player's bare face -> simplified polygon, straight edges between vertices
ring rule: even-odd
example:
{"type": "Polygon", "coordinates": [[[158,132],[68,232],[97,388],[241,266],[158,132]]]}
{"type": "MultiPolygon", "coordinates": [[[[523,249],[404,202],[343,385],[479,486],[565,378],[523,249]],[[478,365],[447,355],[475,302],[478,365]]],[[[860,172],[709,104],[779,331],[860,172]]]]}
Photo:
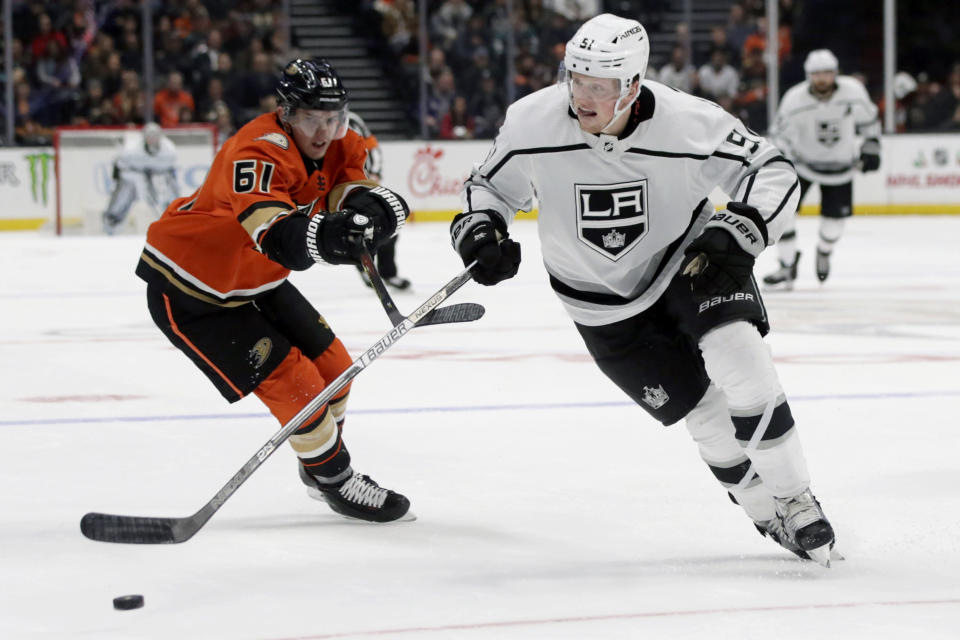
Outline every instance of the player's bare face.
{"type": "Polygon", "coordinates": [[[573,107],[580,125],[583,130],[593,134],[599,134],[612,119],[620,94],[619,82],[615,79],[609,78],[597,78],[573,72],[571,76],[570,83],[572,94],[573,107]]]}
{"type": "Polygon", "coordinates": [[[302,153],[309,158],[315,160],[322,158],[333,141],[337,138],[345,121],[345,114],[341,111],[329,111],[298,109],[287,120],[291,128],[295,142],[302,153]]]}
{"type": "Polygon", "coordinates": [[[810,74],[809,79],[815,93],[823,95],[831,93],[835,84],[836,77],[836,73],[832,71],[818,71],[810,74]]]}

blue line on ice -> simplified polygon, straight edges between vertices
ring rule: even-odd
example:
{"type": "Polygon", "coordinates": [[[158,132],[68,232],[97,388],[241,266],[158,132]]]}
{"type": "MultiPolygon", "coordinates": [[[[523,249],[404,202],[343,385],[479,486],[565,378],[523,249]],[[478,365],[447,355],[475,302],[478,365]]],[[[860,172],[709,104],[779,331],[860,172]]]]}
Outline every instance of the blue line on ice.
{"type": "MultiPolygon", "coordinates": [[[[635,404],[629,401],[606,401],[601,402],[545,403],[502,405],[485,405],[418,407],[402,407],[371,409],[356,408],[349,411],[352,415],[375,414],[396,414],[497,411],[531,411],[565,409],[589,409],[627,407],[635,404]]],[[[73,424],[91,424],[121,422],[144,422],[264,418],[271,417],[266,411],[251,413],[229,413],[129,416],[111,416],[68,418],[47,418],[12,420],[0,420],[0,426],[19,426],[73,424]]],[[[803,395],[788,396],[791,402],[839,401],[860,400],[889,400],[960,396],[960,390],[936,391],[803,395]]]]}

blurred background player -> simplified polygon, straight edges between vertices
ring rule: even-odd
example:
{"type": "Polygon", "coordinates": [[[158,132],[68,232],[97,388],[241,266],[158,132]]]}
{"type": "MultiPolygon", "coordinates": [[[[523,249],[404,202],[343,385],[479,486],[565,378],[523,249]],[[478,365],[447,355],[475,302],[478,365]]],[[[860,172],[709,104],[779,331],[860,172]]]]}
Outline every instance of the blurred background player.
{"type": "MultiPolygon", "coordinates": [[[[278,81],[278,108],[253,119],[224,143],[199,191],[174,201],[160,219],[151,225],[136,273],[147,282],[147,301],[152,318],[169,340],[198,366],[226,399],[232,403],[253,392],[282,424],[286,424],[351,364],[351,357],[324,318],[287,279],[292,270],[304,270],[315,264],[355,264],[361,240],[377,249],[402,226],[409,212],[400,196],[366,178],[363,168],[366,154],[362,137],[347,129],[347,92],[335,70],[323,59],[296,59],[285,66],[278,81]]],[[[312,497],[326,501],[334,511],[355,518],[382,523],[408,517],[409,500],[353,470],[349,453],[341,438],[349,385],[288,438],[299,459],[299,475],[312,497]]]]}
{"type": "MultiPolygon", "coordinates": [[[[379,184],[382,180],[382,151],[376,138],[361,117],[355,111],[348,111],[348,126],[362,137],[367,151],[367,157],[364,167],[365,172],[369,178],[379,184]]],[[[377,251],[374,257],[378,272],[386,284],[398,290],[404,290],[410,287],[410,281],[398,276],[398,268],[396,262],[396,248],[398,237],[394,236],[377,251]]],[[[358,267],[363,281],[370,287],[370,282],[362,268],[358,267]]]]}
{"type": "Polygon", "coordinates": [[[162,133],[160,126],[155,123],[147,123],[140,132],[130,132],[125,137],[124,148],[114,161],[113,176],[114,186],[107,208],[103,214],[104,232],[112,235],[126,219],[132,206],[138,199],[148,204],[155,218],[160,217],[169,204],[179,193],[176,176],[176,149],[174,143],[162,133]]]}
{"type": "MultiPolygon", "coordinates": [[[[880,165],[880,125],[877,106],[872,102],[863,84],[852,76],[838,75],[838,59],[827,48],[810,51],[803,66],[807,79],[786,92],[780,104],[770,137],[794,163],[800,179],[801,191],[799,207],[812,183],[819,184],[821,193],[821,216],[815,266],[817,278],[822,282],[829,276],[831,255],[835,245],[842,236],[846,219],[852,215],[852,180],[854,171],[858,168],[864,172],[877,171],[880,165]]],[[[762,279],[769,288],[793,289],[800,253],[797,249],[795,222],[793,215],[778,243],[780,267],[762,279]]]]}

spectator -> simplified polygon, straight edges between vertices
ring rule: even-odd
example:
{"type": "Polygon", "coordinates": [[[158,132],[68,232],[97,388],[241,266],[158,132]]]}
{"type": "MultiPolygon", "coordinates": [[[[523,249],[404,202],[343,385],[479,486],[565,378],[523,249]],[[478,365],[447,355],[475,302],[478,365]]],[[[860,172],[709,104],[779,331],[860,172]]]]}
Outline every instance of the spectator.
{"type": "Polygon", "coordinates": [[[727,111],[732,112],[733,102],[737,95],[739,87],[739,76],[736,70],[726,62],[726,50],[719,48],[713,51],[710,63],[702,66],[698,72],[698,77],[701,94],[707,99],[715,101],[727,111]]]}
{"type": "Polygon", "coordinates": [[[729,45],[739,52],[742,52],[747,38],[754,30],[754,26],[748,21],[743,6],[735,2],[730,7],[726,29],[726,39],[729,45]]]}
{"type": "Polygon", "coordinates": [[[449,51],[459,34],[466,30],[467,23],[473,12],[472,7],[463,0],[444,0],[440,7],[433,15],[430,22],[429,34],[433,45],[449,51]]]}
{"type": "Polygon", "coordinates": [[[175,70],[168,75],[165,88],[157,92],[154,98],[154,114],[162,127],[171,127],[179,123],[180,119],[181,109],[185,107],[192,111],[195,107],[193,97],[183,89],[183,76],[175,70]]]}
{"type": "Polygon", "coordinates": [[[276,72],[272,69],[269,55],[261,50],[253,55],[253,66],[250,72],[242,76],[238,81],[238,105],[240,112],[235,114],[243,123],[261,114],[261,101],[264,97],[273,94],[276,81],[276,72]]]}
{"type": "Polygon", "coordinates": [[[948,76],[946,84],[931,101],[928,114],[930,125],[936,129],[948,129],[954,127],[957,108],[960,104],[960,63],[955,63],[948,76]]]}
{"type": "Polygon", "coordinates": [[[727,63],[736,69],[740,66],[742,57],[740,49],[733,46],[728,42],[726,29],[722,26],[716,26],[711,29],[709,41],[697,47],[697,55],[694,62],[699,65],[710,64],[714,50],[721,50],[725,52],[727,63]]]}
{"type": "Polygon", "coordinates": [[[112,100],[116,118],[121,122],[142,124],[145,104],[145,99],[140,86],[140,78],[136,71],[130,70],[125,70],[122,75],[123,83],[119,92],[114,95],[112,100]]]}
{"type": "Polygon", "coordinates": [[[415,4],[410,0],[393,0],[393,2],[376,2],[375,9],[381,13],[381,29],[392,52],[399,56],[415,53],[413,46],[418,29],[418,18],[415,4]]]}
{"type": "Polygon", "coordinates": [[[58,124],[64,121],[71,111],[70,106],[77,98],[77,88],[80,83],[80,73],[78,65],[74,59],[67,56],[65,51],[56,39],[48,39],[46,44],[47,48],[46,54],[37,61],[37,76],[41,89],[40,93],[47,104],[47,116],[43,121],[49,124],[58,124]]]}
{"type": "Polygon", "coordinates": [[[735,113],[743,122],[756,131],[766,131],[768,122],[766,103],[767,92],[766,75],[766,67],[762,50],[751,49],[744,59],[744,64],[741,75],[740,90],[734,102],[735,113]]]}
{"type": "Polygon", "coordinates": [[[671,62],[663,67],[659,74],[659,81],[664,84],[687,93],[693,93],[697,86],[697,80],[696,71],[688,59],[687,49],[680,44],[673,46],[671,62]]]}
{"type": "Polygon", "coordinates": [[[47,50],[47,43],[52,40],[56,41],[64,51],[68,49],[68,42],[62,32],[53,30],[50,14],[42,13],[38,15],[38,32],[31,42],[30,48],[33,60],[38,60],[46,54],[47,50]]]}
{"type": "Polygon", "coordinates": [[[450,109],[443,117],[440,129],[440,137],[447,140],[456,139],[470,139],[474,138],[475,130],[475,119],[468,113],[467,106],[467,102],[464,96],[458,94],[454,99],[450,109]]]}
{"type": "Polygon", "coordinates": [[[450,68],[446,68],[438,74],[435,84],[432,86],[427,100],[426,111],[426,121],[428,137],[434,138],[439,134],[441,121],[443,117],[450,109],[456,93],[456,85],[454,76],[450,68]]]}
{"type": "Polygon", "coordinates": [[[105,95],[111,97],[117,93],[122,88],[123,80],[123,68],[120,55],[117,51],[111,51],[107,57],[105,74],[101,78],[105,95]]]}
{"type": "Polygon", "coordinates": [[[104,125],[109,123],[104,122],[103,104],[105,100],[102,83],[98,78],[92,77],[86,81],[85,90],[81,93],[76,110],[76,115],[80,122],[91,125],[104,125]]]}
{"type": "Polygon", "coordinates": [[[495,75],[490,66],[489,50],[485,46],[480,46],[474,52],[472,56],[472,64],[468,65],[464,71],[459,76],[461,79],[460,86],[468,88],[471,94],[479,89],[482,78],[486,75],[495,75]]]}
{"type": "Polygon", "coordinates": [[[144,54],[141,46],[139,37],[136,30],[126,30],[123,37],[122,45],[119,51],[123,68],[129,70],[134,70],[139,73],[142,71],[144,54]]]}
{"type": "Polygon", "coordinates": [[[498,84],[494,75],[489,70],[483,74],[479,83],[479,88],[473,95],[469,103],[469,111],[475,120],[475,135],[479,138],[494,138],[504,119],[506,107],[501,88],[498,84]]]}

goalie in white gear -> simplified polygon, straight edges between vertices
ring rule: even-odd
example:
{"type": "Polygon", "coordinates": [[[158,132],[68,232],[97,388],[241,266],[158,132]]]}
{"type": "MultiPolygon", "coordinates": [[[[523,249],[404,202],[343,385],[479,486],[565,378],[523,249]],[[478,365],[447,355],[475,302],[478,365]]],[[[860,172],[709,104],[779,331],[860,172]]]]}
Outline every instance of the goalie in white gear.
{"type": "Polygon", "coordinates": [[[494,285],[518,273],[521,247],[507,233],[517,210],[531,210],[536,194],[543,261],[553,287],[602,372],[656,419],[667,426],[683,419],[710,470],[761,531],[798,555],[828,565],[835,534],[810,490],[808,472],[794,422],[763,336],[770,326],[752,272],[755,256],[777,238],[798,199],[797,176],[791,164],[777,149],[718,106],[644,78],[649,52],[648,36],[639,22],[604,13],[586,22],[567,45],[561,87],[547,87],[514,103],[486,160],[475,166],[462,194],[463,209],[451,226],[452,244],[466,264],[478,260],[472,276],[483,285],[494,285]],[[733,198],[717,213],[707,197],[718,186],[733,198]]]}
{"type": "Polygon", "coordinates": [[[125,136],[124,147],[115,160],[113,172],[114,186],[107,208],[102,215],[105,233],[114,234],[126,219],[132,206],[138,199],[147,203],[156,218],[160,217],[171,201],[179,195],[176,173],[176,147],[156,123],[148,123],[141,132],[132,131],[125,136]]]}
{"type": "MultiPolygon", "coordinates": [[[[853,77],[838,74],[839,66],[837,58],[827,48],[809,52],[804,64],[807,79],[785,92],[769,137],[794,163],[800,178],[800,203],[813,183],[819,184],[821,195],[821,216],[815,264],[816,274],[821,283],[828,278],[830,271],[830,257],[843,232],[846,219],[852,215],[852,177],[856,169],[866,172],[879,170],[880,154],[878,108],[872,102],[862,83],[853,77]]],[[[794,216],[789,216],[789,222],[778,243],[780,268],[764,277],[764,283],[771,288],[793,289],[800,253],[797,248],[794,216]]]]}

